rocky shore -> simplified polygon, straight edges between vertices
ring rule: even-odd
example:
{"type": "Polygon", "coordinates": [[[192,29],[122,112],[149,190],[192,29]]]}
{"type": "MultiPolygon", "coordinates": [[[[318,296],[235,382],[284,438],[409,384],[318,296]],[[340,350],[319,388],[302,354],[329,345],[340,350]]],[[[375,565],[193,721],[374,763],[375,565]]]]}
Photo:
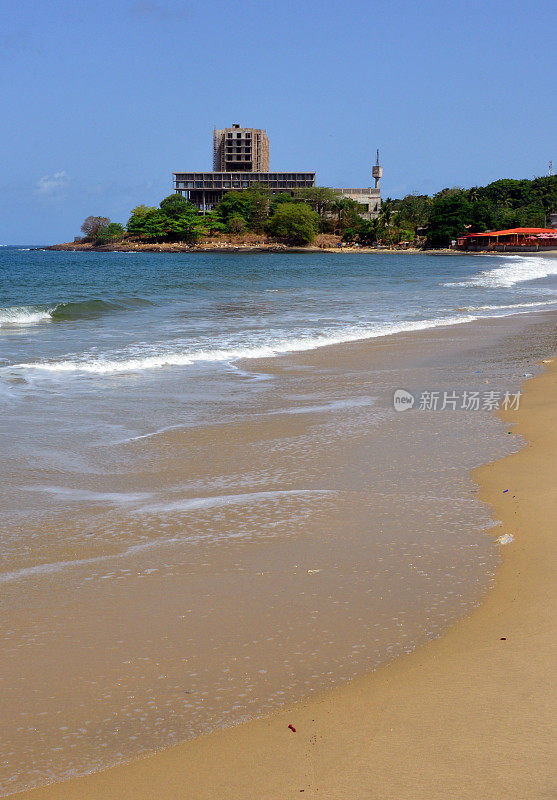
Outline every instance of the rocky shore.
{"type": "MultiPolygon", "coordinates": [[[[56,244],[41,249],[60,251],[111,252],[139,252],[189,253],[200,252],[223,253],[254,252],[283,253],[285,252],[298,253],[348,252],[369,253],[398,252],[420,253],[424,251],[416,248],[408,248],[366,247],[335,244],[329,243],[304,246],[290,246],[282,243],[261,241],[257,242],[242,241],[236,242],[217,240],[196,242],[195,244],[182,242],[168,243],[122,242],[98,245],[90,242],[76,242],[56,244]]],[[[454,254],[454,250],[438,250],[434,252],[444,252],[454,254]]]]}

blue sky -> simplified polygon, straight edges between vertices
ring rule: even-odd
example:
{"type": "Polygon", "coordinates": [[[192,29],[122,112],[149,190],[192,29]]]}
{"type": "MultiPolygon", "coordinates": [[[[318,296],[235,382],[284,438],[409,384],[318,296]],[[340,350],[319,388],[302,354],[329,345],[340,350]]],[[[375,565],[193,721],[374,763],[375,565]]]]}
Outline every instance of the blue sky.
{"type": "Polygon", "coordinates": [[[549,158],[557,162],[557,115],[555,97],[557,4],[552,0],[525,2],[422,0],[361,1],[171,0],[57,0],[0,0],[2,19],[0,35],[0,243],[46,243],[71,240],[88,214],[101,214],[125,223],[132,207],[140,203],[155,204],[170,191],[173,170],[211,169],[212,129],[234,123],[267,128],[271,146],[271,170],[316,170],[319,185],[366,186],[377,146],[384,168],[382,195],[400,196],[413,191],[432,193],[446,186],[483,184],[501,177],[532,177],[547,173],[549,158]]]}

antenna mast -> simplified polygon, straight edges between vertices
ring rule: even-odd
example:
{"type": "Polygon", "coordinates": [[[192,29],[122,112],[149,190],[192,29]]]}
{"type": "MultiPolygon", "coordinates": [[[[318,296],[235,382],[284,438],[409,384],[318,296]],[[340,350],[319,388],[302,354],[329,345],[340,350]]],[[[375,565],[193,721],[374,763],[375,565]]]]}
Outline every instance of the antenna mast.
{"type": "Polygon", "coordinates": [[[376,163],[374,167],[373,165],[372,172],[372,176],[375,181],[375,189],[379,189],[379,182],[383,175],[383,169],[380,165],[379,154],[379,149],[377,149],[376,154],[376,163]]]}

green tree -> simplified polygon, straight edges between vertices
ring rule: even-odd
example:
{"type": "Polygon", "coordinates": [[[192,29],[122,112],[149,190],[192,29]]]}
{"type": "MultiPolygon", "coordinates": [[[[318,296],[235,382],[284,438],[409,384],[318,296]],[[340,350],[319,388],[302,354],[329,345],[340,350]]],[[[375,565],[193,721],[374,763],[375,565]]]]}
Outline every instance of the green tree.
{"type": "Polygon", "coordinates": [[[196,207],[179,194],[174,194],[162,199],[159,208],[139,206],[133,210],[127,225],[127,229],[130,234],[149,240],[184,241],[194,241],[209,232],[210,228],[196,207]]]}
{"type": "Polygon", "coordinates": [[[208,233],[208,228],[204,222],[204,219],[195,206],[186,201],[184,205],[180,206],[178,204],[161,206],[159,213],[161,215],[165,238],[172,241],[186,241],[191,242],[196,241],[199,237],[208,233]]]}
{"type": "Polygon", "coordinates": [[[483,199],[470,200],[470,192],[468,196],[469,204],[469,215],[467,225],[471,225],[472,229],[478,232],[497,229],[499,220],[498,215],[493,205],[483,199]]]}
{"type": "Polygon", "coordinates": [[[246,229],[246,221],[241,215],[237,214],[230,217],[228,221],[227,227],[230,233],[237,234],[243,233],[246,229]]]}
{"type": "Polygon", "coordinates": [[[96,236],[96,241],[100,243],[108,243],[120,240],[125,236],[125,228],[119,223],[111,222],[106,226],[99,229],[96,236]]]}
{"type": "Polygon", "coordinates": [[[390,198],[386,198],[381,204],[379,215],[379,225],[380,227],[387,237],[392,248],[393,240],[393,233],[392,228],[395,214],[394,201],[390,198]]]}
{"type": "Polygon", "coordinates": [[[269,216],[273,215],[279,207],[286,203],[287,204],[303,203],[301,199],[291,195],[290,192],[285,191],[276,193],[272,198],[269,211],[269,216]]]}
{"type": "Polygon", "coordinates": [[[456,195],[460,195],[467,191],[462,187],[455,186],[457,187],[446,187],[434,195],[435,198],[440,198],[452,196],[456,195]]]}
{"type": "Polygon", "coordinates": [[[140,237],[145,235],[144,231],[150,215],[157,211],[157,207],[149,207],[145,205],[140,205],[133,209],[127,224],[127,230],[131,235],[140,237]]]}
{"type": "Polygon", "coordinates": [[[165,238],[167,234],[167,220],[163,213],[158,209],[154,208],[142,217],[141,226],[141,232],[137,235],[149,240],[156,240],[165,238]]]}
{"type": "Polygon", "coordinates": [[[303,245],[311,243],[315,238],[319,230],[319,215],[304,203],[281,203],[269,220],[267,228],[270,234],[295,245],[303,245]]]}
{"type": "Polygon", "coordinates": [[[471,224],[472,206],[464,190],[457,193],[439,193],[433,200],[430,215],[427,243],[427,247],[446,247],[450,245],[451,241],[466,231],[466,226],[471,224]]]}
{"type": "Polygon", "coordinates": [[[139,218],[145,215],[150,211],[154,210],[157,207],[150,207],[142,204],[132,209],[131,214],[139,218]]]}
{"type": "Polygon", "coordinates": [[[398,219],[403,227],[413,229],[427,225],[429,218],[431,203],[431,198],[426,195],[410,194],[399,200],[394,201],[394,206],[397,212],[398,219]]]}
{"type": "Polygon", "coordinates": [[[296,190],[294,197],[308,204],[319,216],[323,220],[331,210],[334,202],[339,198],[339,191],[328,187],[308,187],[296,190]]]}
{"type": "Polygon", "coordinates": [[[376,217],[370,220],[359,218],[354,225],[346,229],[343,235],[343,240],[351,242],[355,241],[364,246],[370,246],[376,244],[378,235],[379,221],[376,217]]]}
{"type": "Polygon", "coordinates": [[[177,216],[186,208],[197,208],[179,193],[174,193],[161,200],[159,207],[169,216],[177,216]]]}
{"type": "Polygon", "coordinates": [[[245,191],[234,191],[226,192],[215,210],[217,217],[223,224],[228,225],[230,219],[237,216],[242,217],[245,222],[247,227],[249,227],[253,219],[254,210],[253,205],[253,195],[247,190],[245,191]]]}
{"type": "Polygon", "coordinates": [[[350,198],[341,195],[337,195],[331,205],[331,212],[335,217],[335,233],[342,235],[346,229],[356,225],[362,209],[361,204],[350,198]]]}
{"type": "Polygon", "coordinates": [[[268,188],[262,187],[257,187],[249,191],[252,198],[252,210],[251,227],[256,232],[260,232],[264,231],[265,226],[270,214],[270,208],[273,197],[272,193],[268,188]]]}
{"type": "Polygon", "coordinates": [[[228,229],[226,225],[219,220],[215,212],[211,211],[212,212],[206,212],[203,218],[203,225],[207,228],[208,232],[212,234],[217,233],[222,233],[227,232],[228,229]]]}

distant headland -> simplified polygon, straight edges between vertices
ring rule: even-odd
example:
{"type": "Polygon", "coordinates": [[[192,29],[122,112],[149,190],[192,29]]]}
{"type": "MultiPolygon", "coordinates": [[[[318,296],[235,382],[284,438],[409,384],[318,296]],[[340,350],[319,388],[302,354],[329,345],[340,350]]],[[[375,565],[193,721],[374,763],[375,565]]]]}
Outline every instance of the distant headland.
{"type": "Polygon", "coordinates": [[[103,216],[88,216],[81,226],[83,235],[70,243],[54,245],[54,249],[86,250],[161,251],[209,250],[228,251],[252,249],[271,250],[300,249],[304,250],[431,249],[449,248],[488,249],[542,249],[554,245],[552,231],[557,228],[557,176],[551,175],[529,179],[500,179],[485,186],[445,188],[433,195],[411,194],[399,199],[381,198],[379,184],[383,174],[378,152],[371,174],[375,186],[367,188],[336,188],[315,186],[315,172],[271,172],[269,168],[269,141],[265,130],[235,126],[213,130],[213,172],[173,172],[173,193],[163,199],[158,206],[137,205],[125,225],[103,216]],[[476,236],[494,231],[494,236],[476,236]]]}

